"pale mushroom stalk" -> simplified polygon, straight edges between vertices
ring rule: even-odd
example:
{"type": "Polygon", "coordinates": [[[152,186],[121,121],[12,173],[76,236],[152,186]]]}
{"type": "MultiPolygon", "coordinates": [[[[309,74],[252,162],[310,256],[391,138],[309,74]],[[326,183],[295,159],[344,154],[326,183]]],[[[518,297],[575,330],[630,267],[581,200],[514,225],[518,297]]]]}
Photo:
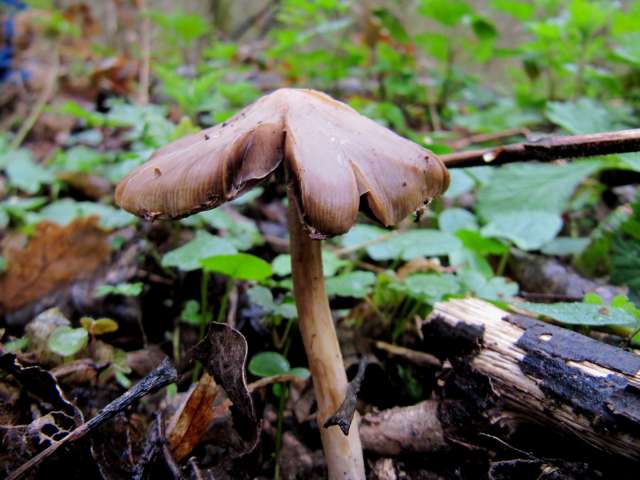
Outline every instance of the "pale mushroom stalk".
{"type": "Polygon", "coordinates": [[[299,320],[299,325],[312,377],[317,406],[316,420],[320,430],[322,443],[330,479],[364,479],[365,475],[362,449],[359,434],[357,412],[347,436],[336,426],[324,428],[325,421],[334,414],[344,400],[348,384],[342,356],[325,289],[322,262],[322,241],[310,238],[302,223],[291,186],[287,194],[289,199],[288,216],[294,294],[299,320]]]}
{"type": "Polygon", "coordinates": [[[326,418],[334,414],[345,398],[347,379],[325,289],[321,258],[321,239],[345,233],[352,227],[361,208],[371,217],[386,226],[395,225],[412,212],[446,190],[449,180],[446,168],[434,154],[363,116],[347,105],[317,91],[298,89],[281,89],[259,99],[226,122],[176,141],[158,150],[148,162],[131,172],[116,188],[116,202],[129,211],[149,219],[160,218],[174,219],[216,207],[235,198],[268,178],[282,165],[288,177],[289,216],[294,294],[318,406],[318,421],[330,479],[364,479],[364,467],[356,415],[348,437],[337,427],[323,428],[326,418]]]}

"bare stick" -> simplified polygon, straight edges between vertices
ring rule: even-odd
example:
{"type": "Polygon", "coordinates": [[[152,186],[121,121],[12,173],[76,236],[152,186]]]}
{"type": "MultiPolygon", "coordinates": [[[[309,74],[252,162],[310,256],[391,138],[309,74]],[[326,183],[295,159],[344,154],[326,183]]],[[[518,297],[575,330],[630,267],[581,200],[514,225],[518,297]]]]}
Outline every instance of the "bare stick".
{"type": "Polygon", "coordinates": [[[349,383],[344,400],[336,412],[332,416],[328,418],[324,424],[324,429],[334,426],[339,426],[344,435],[348,436],[349,432],[356,410],[358,393],[365,374],[367,363],[367,356],[362,356],[358,367],[358,371],[353,380],[349,383]]]}
{"type": "Polygon", "coordinates": [[[34,107],[16,134],[11,144],[10,149],[18,149],[22,143],[38,120],[49,102],[52,98],[57,88],[60,65],[58,47],[56,44],[53,49],[53,64],[46,82],[34,107]]]}
{"type": "Polygon", "coordinates": [[[140,43],[142,56],[139,74],[139,82],[138,103],[141,105],[147,105],[149,101],[150,69],[151,47],[151,20],[146,9],[146,0],[139,0],[138,5],[139,13],[141,17],[140,34],[141,39],[140,43]]]}
{"type": "Polygon", "coordinates": [[[448,168],[458,168],[487,165],[496,165],[533,160],[544,161],[551,161],[564,158],[588,157],[592,156],[640,151],[640,129],[618,131],[584,135],[549,137],[535,141],[461,152],[443,155],[440,157],[448,168]]]}
{"type": "Polygon", "coordinates": [[[92,432],[106,421],[125,409],[135,401],[152,392],[171,383],[176,381],[177,374],[175,369],[169,360],[165,359],[155,370],[118,398],[99,411],[97,415],[75,429],[64,438],[54,443],[24,464],[7,477],[7,480],[17,480],[32,468],[38,465],[53,454],[62,446],[79,439],[92,432]]]}
{"type": "Polygon", "coordinates": [[[262,378],[249,384],[248,388],[251,393],[258,389],[272,384],[290,382],[304,382],[304,379],[302,377],[295,375],[285,373],[287,374],[280,374],[262,378]]]}
{"type": "Polygon", "coordinates": [[[531,132],[525,128],[513,128],[498,132],[475,134],[450,142],[449,146],[455,150],[465,148],[471,145],[495,141],[510,137],[518,136],[522,136],[528,139],[531,132]]]}

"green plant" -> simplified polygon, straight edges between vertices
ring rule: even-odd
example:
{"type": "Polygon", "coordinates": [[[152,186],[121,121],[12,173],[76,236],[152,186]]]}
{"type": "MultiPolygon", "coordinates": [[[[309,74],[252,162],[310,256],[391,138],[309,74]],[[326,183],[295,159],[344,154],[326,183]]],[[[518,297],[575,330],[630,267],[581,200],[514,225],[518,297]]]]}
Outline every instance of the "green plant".
{"type": "Polygon", "coordinates": [[[59,326],[50,334],[48,341],[48,348],[53,352],[66,358],[72,357],[86,347],[88,343],[89,335],[88,331],[83,328],[73,328],[69,326],[59,326]]]}
{"type": "MultiPolygon", "coordinates": [[[[309,369],[301,367],[291,368],[289,362],[286,357],[276,352],[271,352],[267,351],[258,353],[251,358],[248,367],[249,372],[254,375],[260,377],[268,377],[278,375],[289,374],[306,380],[310,375],[309,369]]],[[[276,427],[275,448],[273,455],[275,466],[274,479],[280,478],[279,471],[279,462],[278,462],[282,444],[284,410],[288,396],[288,389],[283,389],[281,383],[273,385],[273,392],[275,396],[279,398],[278,414],[276,427]]]]}

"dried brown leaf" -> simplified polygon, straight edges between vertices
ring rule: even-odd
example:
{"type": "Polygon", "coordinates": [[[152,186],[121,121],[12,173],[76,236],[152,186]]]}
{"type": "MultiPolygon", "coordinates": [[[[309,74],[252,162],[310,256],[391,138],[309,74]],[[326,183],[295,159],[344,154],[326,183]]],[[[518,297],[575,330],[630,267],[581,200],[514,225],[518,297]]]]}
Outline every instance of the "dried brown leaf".
{"type": "Polygon", "coordinates": [[[214,379],[209,374],[204,373],[194,388],[190,390],[181,406],[168,423],[166,435],[170,449],[175,460],[179,461],[186,457],[200,441],[214,419],[220,415],[221,411],[225,411],[228,405],[224,404],[216,407],[214,403],[218,395],[219,391],[214,379]]]}
{"type": "Polygon", "coordinates": [[[110,249],[107,232],[98,227],[98,217],[79,218],[65,227],[46,221],[38,224],[34,236],[24,249],[12,245],[3,252],[8,264],[6,273],[0,280],[0,307],[7,311],[13,311],[65,285],[80,279],[88,278],[103,264],[109,259],[110,249]]]}

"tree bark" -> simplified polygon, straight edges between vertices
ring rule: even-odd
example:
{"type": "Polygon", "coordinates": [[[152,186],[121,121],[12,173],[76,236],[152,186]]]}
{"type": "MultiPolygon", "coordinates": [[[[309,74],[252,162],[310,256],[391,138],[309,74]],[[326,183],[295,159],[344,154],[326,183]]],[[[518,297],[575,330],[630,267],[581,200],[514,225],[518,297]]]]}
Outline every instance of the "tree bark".
{"type": "Polygon", "coordinates": [[[346,479],[355,480],[364,479],[364,465],[358,427],[359,420],[356,412],[348,437],[344,435],[338,426],[324,428],[325,421],[337,411],[345,398],[348,383],[338,340],[325,290],[321,253],[321,241],[310,239],[302,224],[297,209],[295,196],[289,191],[289,226],[294,295],[299,317],[299,324],[311,373],[318,410],[316,419],[319,427],[330,479],[346,479]]]}
{"type": "Polygon", "coordinates": [[[640,128],[620,131],[583,135],[550,137],[541,139],[537,141],[521,143],[475,150],[463,151],[439,156],[448,168],[458,168],[488,165],[500,165],[510,163],[535,160],[542,161],[551,161],[559,159],[583,157],[640,151],[640,128]]]}

